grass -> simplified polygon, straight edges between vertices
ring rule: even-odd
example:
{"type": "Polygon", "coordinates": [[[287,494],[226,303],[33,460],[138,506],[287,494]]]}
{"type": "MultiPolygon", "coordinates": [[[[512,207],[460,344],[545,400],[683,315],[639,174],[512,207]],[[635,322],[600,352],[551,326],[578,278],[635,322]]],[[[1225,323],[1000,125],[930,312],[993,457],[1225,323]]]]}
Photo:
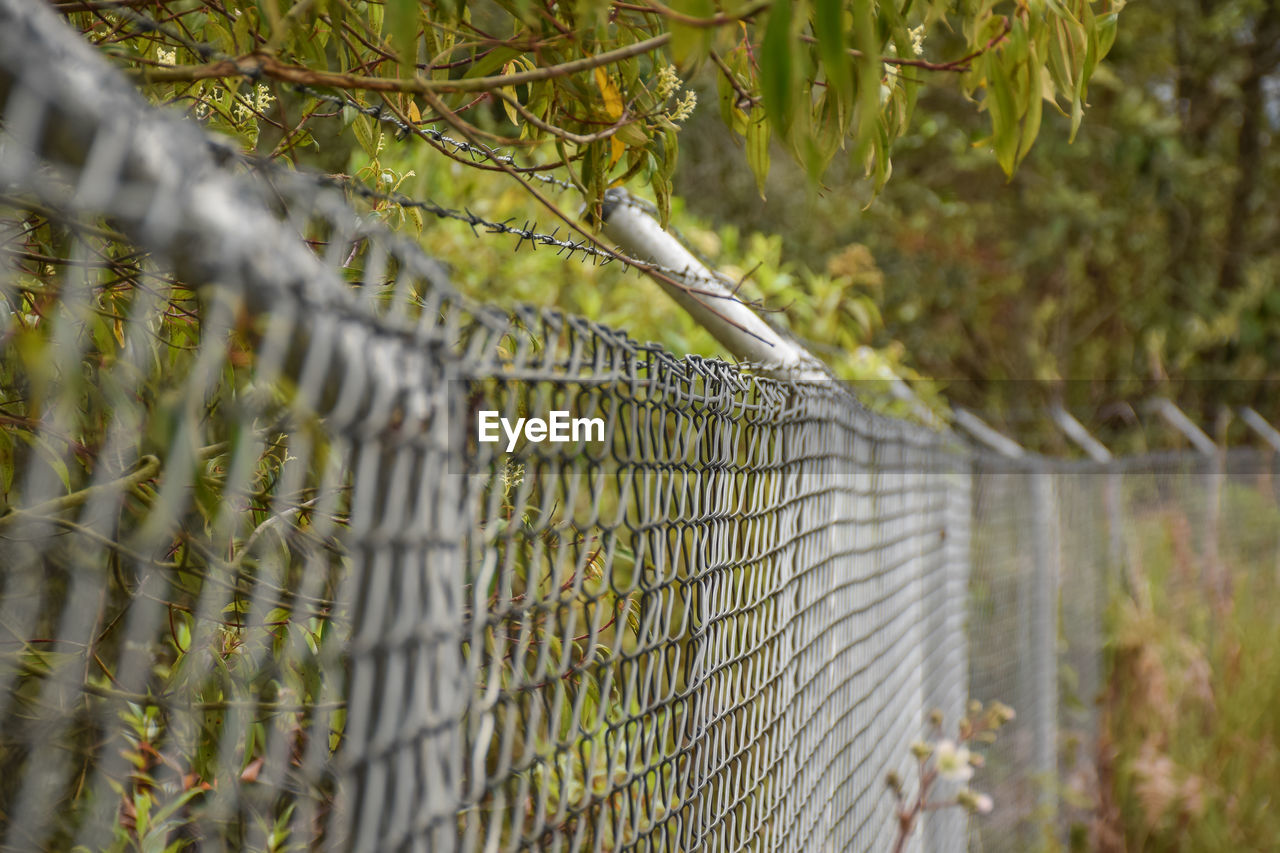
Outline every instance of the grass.
{"type": "Polygon", "coordinates": [[[1190,532],[1197,521],[1172,508],[1141,516],[1135,527],[1142,590],[1134,597],[1118,602],[1110,615],[1109,686],[1104,699],[1104,730],[1100,758],[1104,787],[1097,848],[1103,851],[1272,851],[1280,840],[1280,699],[1280,620],[1277,616],[1277,533],[1280,529],[1280,510],[1268,494],[1236,484],[1223,489],[1223,535],[1217,564],[1227,582],[1221,595],[1201,580],[1204,573],[1213,578],[1214,560],[1192,544],[1190,532]]]}

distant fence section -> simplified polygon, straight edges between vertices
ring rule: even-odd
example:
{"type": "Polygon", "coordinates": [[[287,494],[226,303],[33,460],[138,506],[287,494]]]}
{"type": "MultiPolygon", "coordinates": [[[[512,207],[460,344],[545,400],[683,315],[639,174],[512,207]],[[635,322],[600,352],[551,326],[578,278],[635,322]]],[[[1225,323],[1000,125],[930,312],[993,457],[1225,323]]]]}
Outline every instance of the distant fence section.
{"type": "MultiPolygon", "coordinates": [[[[251,850],[889,850],[898,830],[885,776],[915,780],[911,748],[935,708],[953,728],[970,698],[1003,700],[1018,711],[975,783],[994,794],[995,812],[973,820],[954,808],[928,813],[909,850],[1019,850],[1088,822],[1098,783],[1096,698],[1103,689],[1102,627],[1111,595],[1141,595],[1140,555],[1169,523],[1206,558],[1204,582],[1223,595],[1237,552],[1217,547],[1223,527],[1263,516],[1223,510],[1274,501],[1273,458],[1244,451],[1077,464],[978,449],[954,434],[880,417],[835,382],[789,380],[632,342],[623,332],[546,310],[499,310],[458,297],[439,263],[371,221],[322,180],[242,160],[187,120],[149,107],[43,4],[0,0],[0,795],[0,848],[104,850],[119,842],[251,850]],[[512,419],[553,408],[603,420],[604,440],[518,447],[472,441],[457,426],[488,410],[512,419]]],[[[1257,534],[1250,547],[1274,558],[1276,543],[1257,534]]]]}

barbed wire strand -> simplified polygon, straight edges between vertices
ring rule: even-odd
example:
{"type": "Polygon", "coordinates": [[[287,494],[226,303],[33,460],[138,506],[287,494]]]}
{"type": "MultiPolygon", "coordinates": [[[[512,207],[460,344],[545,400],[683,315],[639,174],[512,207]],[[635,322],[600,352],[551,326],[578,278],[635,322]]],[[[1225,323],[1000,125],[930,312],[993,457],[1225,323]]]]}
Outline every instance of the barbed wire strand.
{"type": "MultiPolygon", "coordinates": [[[[485,229],[483,233],[498,233],[518,236],[517,250],[526,240],[534,247],[541,245],[554,247],[570,259],[581,252],[584,258],[600,259],[600,266],[612,260],[662,278],[697,298],[735,301],[760,311],[773,311],[759,301],[744,301],[738,294],[741,282],[736,284],[718,273],[693,270],[672,270],[633,258],[608,247],[592,246],[589,237],[580,241],[562,240],[557,236],[560,229],[548,234],[535,231],[529,221],[521,229],[510,225],[511,219],[500,223],[483,219],[470,211],[461,212],[398,194],[383,194],[388,202],[419,208],[440,218],[454,219],[485,229]]],[[[378,121],[395,127],[401,139],[406,135],[419,136],[442,147],[493,163],[503,171],[523,179],[530,178],[561,189],[575,189],[572,183],[517,165],[514,157],[487,146],[454,139],[433,128],[420,127],[401,120],[382,105],[366,106],[347,95],[325,93],[305,84],[289,84],[289,88],[330,104],[353,109],[378,121]]],[[[199,42],[176,30],[125,5],[112,5],[112,11],[145,31],[158,32],[176,41],[206,61],[235,59],[207,42],[199,42]]],[[[362,184],[359,194],[374,198],[380,192],[362,184]]],[[[360,183],[348,178],[351,185],[360,183]]]]}
{"type": "MultiPolygon", "coordinates": [[[[498,221],[488,219],[467,208],[459,209],[446,207],[429,200],[414,198],[402,193],[378,190],[350,176],[288,171],[290,176],[349,191],[368,201],[380,201],[406,208],[421,210],[438,218],[458,221],[470,226],[476,235],[501,234],[517,237],[516,251],[526,242],[535,247],[544,246],[556,249],[555,254],[569,260],[576,258],[581,262],[589,261],[594,266],[604,266],[614,261],[643,272],[656,273],[690,282],[731,287],[730,294],[707,287],[690,286],[690,292],[713,298],[729,299],[757,309],[770,310],[759,302],[743,300],[736,292],[738,285],[726,276],[713,271],[709,274],[686,269],[676,270],[629,256],[618,248],[602,249],[585,240],[562,239],[558,227],[549,232],[538,232],[535,223],[526,220],[521,227],[513,225],[515,218],[498,221]]],[[[258,159],[249,161],[261,170],[282,168],[270,161],[258,159]]]]}
{"type": "MultiPolygon", "coordinates": [[[[419,135],[448,149],[455,154],[464,154],[470,158],[505,164],[523,177],[563,189],[576,189],[572,182],[541,173],[540,169],[565,168],[565,164],[542,166],[520,166],[514,156],[489,146],[475,144],[453,138],[431,126],[419,126],[404,122],[381,105],[364,105],[351,96],[323,92],[308,84],[286,84],[288,88],[320,101],[345,108],[350,108],[379,122],[395,127],[399,138],[411,135],[419,135]]],[[[205,61],[235,61],[236,57],[227,54],[208,42],[201,42],[123,4],[110,6],[110,10],[144,31],[157,32],[178,42],[205,61]]],[[[246,72],[246,76],[256,79],[251,72],[246,72]]]]}

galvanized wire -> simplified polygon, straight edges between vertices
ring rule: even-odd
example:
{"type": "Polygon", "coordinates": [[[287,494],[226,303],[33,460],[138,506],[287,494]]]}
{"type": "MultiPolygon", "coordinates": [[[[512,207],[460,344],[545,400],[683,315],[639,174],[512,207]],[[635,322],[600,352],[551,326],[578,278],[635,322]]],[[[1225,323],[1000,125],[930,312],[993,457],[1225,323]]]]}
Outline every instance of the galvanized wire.
{"type": "Polygon", "coordinates": [[[151,111],[44,10],[2,2],[5,219],[21,249],[8,255],[6,357],[17,439],[41,446],[74,435],[44,466],[33,452],[10,458],[19,475],[6,499],[6,679],[4,845],[100,847],[154,818],[164,838],[263,850],[277,840],[355,849],[796,849],[885,845],[896,830],[884,773],[910,770],[909,742],[922,733],[926,698],[959,715],[965,683],[956,622],[924,614],[925,590],[963,588],[966,566],[944,532],[958,523],[959,454],[942,436],[870,415],[841,387],[767,380],[718,361],[675,357],[597,324],[543,310],[496,311],[458,298],[437,262],[359,215],[335,192],[302,175],[248,173],[189,124],[151,111]],[[457,414],[486,405],[512,415],[555,403],[606,419],[608,440],[593,450],[533,444],[512,457],[456,440],[457,414]],[[54,274],[38,260],[57,247],[54,274]]]}
{"type": "MultiPolygon", "coordinates": [[[[150,109],[44,7],[0,0],[0,471],[4,472],[0,532],[0,847],[37,850],[148,842],[214,849],[495,850],[888,850],[899,830],[885,775],[915,779],[910,749],[936,708],[953,728],[970,697],[1003,700],[1019,712],[974,784],[995,794],[996,812],[977,821],[956,808],[929,812],[908,849],[981,849],[1021,849],[1088,817],[1095,787],[1103,607],[1144,549],[1153,517],[1172,518],[1204,542],[1207,590],[1223,590],[1222,506],[1274,462],[1232,455],[1243,467],[1183,456],[1091,467],[1034,458],[1010,461],[961,448],[950,436],[872,414],[837,383],[784,381],[716,360],[675,356],[608,327],[543,308],[498,309],[458,297],[443,266],[310,176],[256,169],[179,118],[150,109]],[[605,421],[604,441],[501,449],[472,439],[477,410],[514,417],[561,408],[605,421]]],[[[1250,554],[1278,546],[1258,537],[1250,554]]]]}

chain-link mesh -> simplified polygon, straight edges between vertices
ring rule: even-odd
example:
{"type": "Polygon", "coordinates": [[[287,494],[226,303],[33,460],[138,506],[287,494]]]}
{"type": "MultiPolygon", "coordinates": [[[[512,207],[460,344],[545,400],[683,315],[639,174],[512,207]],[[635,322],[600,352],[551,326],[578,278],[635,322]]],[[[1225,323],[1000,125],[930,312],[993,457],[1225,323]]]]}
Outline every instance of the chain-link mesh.
{"type": "MultiPolygon", "coordinates": [[[[1018,716],[987,754],[982,783],[1002,806],[973,826],[978,850],[1015,851],[1041,847],[1050,839],[1086,844],[1093,835],[1101,791],[1110,783],[1105,775],[1115,759],[1103,728],[1101,708],[1118,685],[1107,683],[1104,638],[1113,637],[1112,655],[1125,655],[1126,637],[1141,620],[1187,619],[1191,635],[1215,634],[1205,618],[1228,621],[1241,596],[1271,596],[1280,566],[1280,502],[1277,498],[1277,456],[1239,447],[1210,456],[1198,453],[1153,454],[1104,464],[978,457],[974,487],[973,568],[969,602],[970,693],[975,696],[997,696],[1017,708],[1018,716]]],[[[1194,648],[1183,642],[1178,654],[1195,654],[1194,648]]]]}
{"type": "Polygon", "coordinates": [[[152,110],[40,4],[0,0],[0,487],[0,847],[19,850],[106,849],[117,843],[257,850],[887,850],[899,831],[885,775],[916,779],[910,748],[936,707],[953,728],[969,696],[1008,702],[1019,714],[988,755],[977,786],[994,794],[995,813],[972,821],[958,808],[926,812],[912,849],[1024,850],[1089,818],[1097,791],[1103,621],[1117,587],[1149,596],[1152,548],[1204,555],[1192,588],[1229,597],[1234,563],[1275,558],[1277,542],[1256,531],[1220,549],[1223,517],[1268,528],[1251,506],[1274,499],[1271,458],[1167,456],[1103,467],[972,454],[945,435],[871,414],[837,384],[789,382],[636,343],[621,332],[546,310],[499,311],[458,298],[438,263],[373,222],[323,180],[241,160],[186,121],[152,110]],[[513,453],[465,437],[481,409],[513,418],[555,409],[604,420],[604,440],[525,445],[513,453]]]}
{"type": "MultiPolygon", "coordinates": [[[[719,362],[673,357],[612,330],[540,310],[508,315],[461,302],[417,248],[367,224],[340,196],[307,178],[269,169],[249,178],[233,156],[179,120],[149,111],[49,14],[6,0],[2,23],[5,222],[5,447],[12,472],[3,520],[4,845],[21,849],[103,847],[124,836],[257,849],[320,845],[362,849],[870,849],[888,846],[897,829],[882,779],[891,768],[905,777],[927,705],[958,717],[964,698],[963,622],[944,602],[966,586],[964,458],[939,435],[868,414],[839,386],[766,380],[719,362]],[[512,456],[451,440],[451,420],[485,406],[513,416],[558,405],[605,419],[607,439],[595,449],[536,444],[512,456]]],[[[935,848],[963,846],[965,820],[958,814],[926,821],[935,848]]]]}

